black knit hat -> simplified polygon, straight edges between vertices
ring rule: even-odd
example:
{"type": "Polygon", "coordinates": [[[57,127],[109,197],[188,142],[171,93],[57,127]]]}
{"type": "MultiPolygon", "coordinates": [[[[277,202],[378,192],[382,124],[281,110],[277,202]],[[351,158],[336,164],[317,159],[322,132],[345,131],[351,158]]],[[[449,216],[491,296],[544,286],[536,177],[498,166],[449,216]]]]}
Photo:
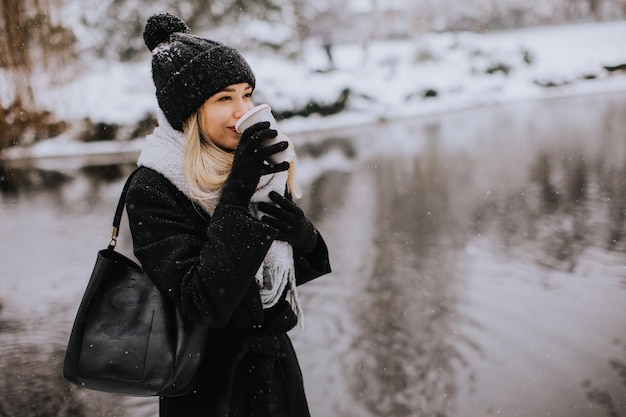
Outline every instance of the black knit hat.
{"type": "Polygon", "coordinates": [[[145,43],[152,53],[152,73],[159,105],[172,127],[179,131],[183,131],[183,123],[200,108],[208,98],[232,84],[247,82],[250,86],[255,87],[255,78],[248,64],[238,51],[221,43],[201,38],[190,34],[190,29],[181,19],[173,15],[166,13],[151,16],[148,20],[143,35],[145,43]]]}

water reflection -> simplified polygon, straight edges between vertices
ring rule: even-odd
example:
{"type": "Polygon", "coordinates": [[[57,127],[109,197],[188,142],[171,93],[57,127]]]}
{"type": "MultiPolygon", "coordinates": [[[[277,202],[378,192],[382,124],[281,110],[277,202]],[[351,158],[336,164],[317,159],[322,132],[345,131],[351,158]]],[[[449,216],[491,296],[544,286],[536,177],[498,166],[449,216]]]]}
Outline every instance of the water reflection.
{"type": "Polygon", "coordinates": [[[455,346],[455,334],[459,318],[456,311],[457,286],[458,276],[453,260],[455,253],[463,244],[463,233],[451,233],[457,221],[450,205],[447,170],[435,151],[421,157],[403,160],[393,159],[379,160],[376,164],[378,212],[373,275],[367,278],[366,292],[355,315],[358,319],[359,337],[353,342],[360,361],[360,367],[354,378],[354,390],[366,405],[372,415],[389,416],[422,416],[449,415],[455,406],[454,395],[457,389],[454,372],[454,364],[464,360],[455,346]]]}
{"type": "MultiPolygon", "coordinates": [[[[352,401],[363,405],[371,416],[546,415],[570,416],[577,409],[590,416],[621,415],[625,410],[623,359],[611,359],[607,352],[624,359],[619,339],[626,322],[624,296],[609,294],[616,281],[624,283],[622,247],[624,216],[624,150],[626,122],[612,120],[616,108],[625,114],[626,102],[607,104],[609,111],[590,121],[595,128],[563,128],[558,122],[536,134],[534,139],[502,145],[499,135],[515,134],[498,123],[517,125],[520,121],[512,117],[495,120],[499,127],[486,138],[483,130],[467,131],[469,144],[483,143],[479,150],[451,144],[450,129],[439,121],[423,123],[420,152],[413,156],[371,157],[354,175],[361,175],[366,171],[375,177],[376,225],[370,275],[356,278],[366,281],[353,310],[358,330],[352,341],[352,359],[344,369],[350,376],[352,401]],[[564,346],[582,350],[579,355],[568,354],[585,365],[547,361],[545,369],[556,369],[531,380],[523,378],[524,368],[540,366],[546,359],[523,347],[529,343],[556,355],[564,346]],[[525,357],[525,363],[508,369],[514,376],[497,371],[481,371],[481,362],[489,363],[495,359],[515,361],[525,357]],[[501,377],[522,384],[535,384],[524,392],[500,382],[501,377]],[[514,291],[511,295],[484,284],[501,285],[505,278],[514,291]],[[530,302],[539,306],[544,322],[535,323],[534,314],[530,302]],[[553,334],[539,339],[536,334],[547,324],[553,334]],[[476,314],[467,304],[485,304],[486,310],[476,314]],[[602,278],[590,284],[575,282],[597,274],[602,278]],[[568,305],[552,297],[570,292],[568,305]],[[502,391],[485,383],[494,375],[502,391]],[[480,267],[465,269],[467,256],[480,267]],[[576,298],[587,297],[586,308],[580,309],[576,298]],[[531,284],[547,294],[519,287],[531,284]],[[599,255],[605,248],[615,253],[616,257],[599,255]],[[486,316],[492,302],[500,307],[486,316]],[[605,346],[590,353],[588,345],[605,346]],[[468,296],[464,291],[474,292],[482,287],[482,293],[468,296]],[[598,372],[605,372],[606,381],[598,380],[598,372]],[[502,337],[522,342],[504,343],[502,337]],[[610,327],[607,333],[592,330],[610,327]],[[488,254],[481,246],[486,239],[488,254]],[[561,328],[551,328],[559,320],[561,328]]],[[[571,108],[556,109],[571,118],[571,108]]],[[[534,118],[527,129],[536,127],[534,118]]]]}
{"type": "Polygon", "coordinates": [[[307,190],[303,200],[300,204],[307,215],[315,224],[331,213],[335,212],[345,206],[345,196],[344,191],[349,183],[349,174],[344,172],[332,171],[323,173],[307,186],[307,190]]]}
{"type": "Polygon", "coordinates": [[[6,200],[29,197],[37,194],[48,193],[52,194],[61,192],[63,188],[78,178],[86,180],[89,184],[85,189],[93,199],[99,196],[101,186],[116,183],[127,176],[134,164],[122,164],[88,165],[79,167],[71,171],[44,169],[34,166],[27,167],[21,166],[13,166],[0,160],[0,197],[6,200]]]}
{"type": "Polygon", "coordinates": [[[537,261],[546,266],[571,272],[575,269],[578,256],[589,247],[605,247],[611,250],[623,250],[624,220],[626,211],[625,186],[626,171],[608,167],[604,154],[589,157],[578,153],[571,154],[538,152],[529,168],[529,184],[514,187],[505,194],[483,201],[474,214],[473,232],[485,234],[493,227],[505,247],[515,249],[533,247],[537,261]]]}
{"type": "Polygon", "coordinates": [[[20,196],[28,196],[28,194],[35,192],[54,192],[71,179],[69,175],[64,174],[60,172],[23,168],[10,168],[5,166],[0,159],[0,195],[13,198],[20,196]]]}

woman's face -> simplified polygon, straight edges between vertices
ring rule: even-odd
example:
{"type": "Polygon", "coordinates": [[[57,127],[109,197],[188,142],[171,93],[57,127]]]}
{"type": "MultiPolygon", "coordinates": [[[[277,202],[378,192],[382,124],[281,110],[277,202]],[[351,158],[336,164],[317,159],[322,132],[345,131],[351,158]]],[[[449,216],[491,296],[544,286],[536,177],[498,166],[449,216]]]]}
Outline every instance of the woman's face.
{"type": "Polygon", "coordinates": [[[251,99],[253,90],[251,86],[247,83],[231,84],[223,90],[210,97],[200,108],[200,123],[205,134],[218,146],[225,149],[231,150],[235,149],[239,141],[241,134],[236,132],[235,127],[236,122],[248,111],[254,107],[251,99]]]}

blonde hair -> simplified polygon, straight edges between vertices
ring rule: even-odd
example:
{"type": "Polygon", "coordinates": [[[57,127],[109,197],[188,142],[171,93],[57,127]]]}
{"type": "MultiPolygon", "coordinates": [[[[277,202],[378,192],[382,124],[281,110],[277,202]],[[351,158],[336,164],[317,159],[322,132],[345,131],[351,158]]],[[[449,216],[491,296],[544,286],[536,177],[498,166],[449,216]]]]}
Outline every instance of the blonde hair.
{"type": "MultiPolygon", "coordinates": [[[[191,197],[211,212],[215,209],[221,195],[222,188],[231,170],[233,161],[233,154],[222,149],[213,142],[206,133],[207,129],[201,123],[200,111],[198,111],[188,119],[183,128],[185,142],[183,167],[185,176],[189,185],[191,197]]],[[[290,163],[288,172],[287,189],[293,198],[301,198],[301,191],[295,180],[295,171],[296,159],[294,158],[290,163]]]]}

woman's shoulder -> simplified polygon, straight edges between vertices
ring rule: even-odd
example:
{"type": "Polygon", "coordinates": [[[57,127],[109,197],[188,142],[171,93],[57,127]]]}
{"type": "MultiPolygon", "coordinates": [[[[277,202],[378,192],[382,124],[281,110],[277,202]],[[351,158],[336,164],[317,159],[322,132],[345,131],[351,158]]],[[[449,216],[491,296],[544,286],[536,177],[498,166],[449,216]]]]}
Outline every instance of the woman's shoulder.
{"type": "Polygon", "coordinates": [[[170,188],[176,188],[164,175],[153,169],[144,166],[140,166],[131,175],[134,177],[131,180],[129,188],[130,190],[139,188],[144,189],[149,187],[156,186],[160,188],[165,187],[170,188]]]}
{"type": "Polygon", "coordinates": [[[139,167],[132,175],[126,196],[126,204],[130,211],[147,213],[148,212],[159,213],[160,216],[166,213],[179,215],[183,212],[185,216],[202,219],[204,222],[208,217],[200,214],[195,204],[165,176],[157,171],[147,167],[139,167]]]}
{"type": "Polygon", "coordinates": [[[128,190],[128,196],[132,198],[132,196],[140,196],[144,197],[152,195],[168,196],[168,195],[175,199],[186,198],[182,192],[168,179],[164,175],[153,169],[142,166],[132,173],[133,178],[131,178],[128,190]]]}
{"type": "Polygon", "coordinates": [[[155,182],[163,182],[168,180],[164,175],[153,169],[145,166],[139,166],[132,174],[133,176],[132,183],[155,182]]]}

